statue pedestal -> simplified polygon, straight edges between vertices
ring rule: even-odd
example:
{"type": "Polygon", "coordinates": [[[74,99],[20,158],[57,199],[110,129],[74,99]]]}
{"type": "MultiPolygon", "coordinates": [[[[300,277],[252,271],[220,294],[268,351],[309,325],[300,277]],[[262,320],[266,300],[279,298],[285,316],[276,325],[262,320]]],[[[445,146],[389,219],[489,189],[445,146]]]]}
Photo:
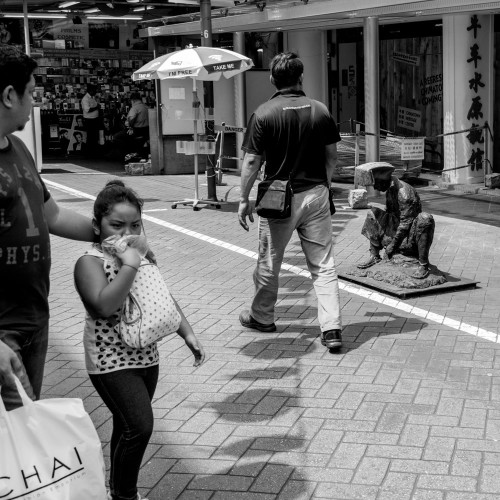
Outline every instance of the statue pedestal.
{"type": "Polygon", "coordinates": [[[440,271],[434,266],[429,266],[430,274],[424,279],[412,278],[412,274],[419,268],[418,259],[397,254],[390,261],[383,259],[377,264],[366,269],[359,269],[356,265],[338,268],[338,274],[340,278],[390,295],[396,296],[403,299],[425,294],[440,293],[468,287],[475,287],[478,282],[463,278],[455,277],[440,271]]]}

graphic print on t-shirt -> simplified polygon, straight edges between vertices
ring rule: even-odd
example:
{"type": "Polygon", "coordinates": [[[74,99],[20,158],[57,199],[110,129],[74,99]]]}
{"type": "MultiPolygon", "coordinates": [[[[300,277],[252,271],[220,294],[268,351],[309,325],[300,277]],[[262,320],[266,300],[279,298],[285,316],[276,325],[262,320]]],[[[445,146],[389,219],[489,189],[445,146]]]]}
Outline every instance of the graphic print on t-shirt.
{"type": "Polygon", "coordinates": [[[39,329],[45,325],[48,317],[48,303],[50,260],[50,238],[44,210],[44,203],[50,196],[37,171],[32,158],[24,144],[16,137],[9,136],[9,147],[0,151],[0,329],[28,330],[39,329]]]}

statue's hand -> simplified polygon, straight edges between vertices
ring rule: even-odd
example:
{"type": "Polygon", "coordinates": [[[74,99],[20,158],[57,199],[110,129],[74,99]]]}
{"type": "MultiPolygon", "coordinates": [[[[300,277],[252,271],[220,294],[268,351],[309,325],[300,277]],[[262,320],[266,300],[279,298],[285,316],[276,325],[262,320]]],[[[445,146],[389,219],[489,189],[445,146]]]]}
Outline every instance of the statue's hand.
{"type": "Polygon", "coordinates": [[[394,246],[391,242],[385,249],[385,254],[387,259],[390,260],[392,257],[394,253],[394,246]]]}

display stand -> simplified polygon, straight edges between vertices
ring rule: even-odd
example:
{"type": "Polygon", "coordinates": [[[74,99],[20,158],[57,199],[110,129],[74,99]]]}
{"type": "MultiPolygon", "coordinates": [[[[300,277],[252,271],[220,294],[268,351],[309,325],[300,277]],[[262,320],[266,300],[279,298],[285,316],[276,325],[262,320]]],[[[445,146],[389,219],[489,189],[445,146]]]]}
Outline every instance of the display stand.
{"type": "Polygon", "coordinates": [[[198,139],[198,129],[197,125],[198,113],[200,105],[200,102],[198,98],[197,91],[196,81],[193,77],[193,102],[194,118],[193,122],[194,126],[194,166],[195,188],[194,199],[186,199],[174,202],[171,206],[172,209],[176,209],[178,205],[192,206],[194,211],[198,211],[208,205],[213,205],[217,209],[221,209],[221,204],[219,201],[199,199],[198,174],[198,146],[199,148],[198,139]]]}

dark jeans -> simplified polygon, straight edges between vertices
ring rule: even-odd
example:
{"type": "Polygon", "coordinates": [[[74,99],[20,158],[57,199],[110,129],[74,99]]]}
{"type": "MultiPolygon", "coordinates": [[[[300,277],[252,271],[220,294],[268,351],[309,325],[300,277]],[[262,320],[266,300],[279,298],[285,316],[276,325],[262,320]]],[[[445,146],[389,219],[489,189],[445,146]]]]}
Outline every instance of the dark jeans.
{"type": "Polygon", "coordinates": [[[144,368],[125,369],[98,375],[89,375],[91,381],[98,393],[113,415],[113,428],[110,446],[111,467],[109,484],[113,500],[135,500],[137,496],[137,482],[141,462],[153,430],[154,420],[151,403],[158,379],[158,365],[144,368]]]}
{"type": "Polygon", "coordinates": [[[84,119],[86,133],[87,133],[85,150],[87,155],[91,156],[96,154],[98,150],[99,146],[99,137],[100,121],[99,117],[94,119],[84,119]]]}
{"type": "MultiPolygon", "coordinates": [[[[43,376],[48,343],[48,325],[37,331],[28,333],[6,330],[0,330],[0,341],[2,341],[14,351],[23,365],[23,371],[20,380],[27,394],[34,400],[39,400],[43,381],[43,376]]],[[[1,388],[1,396],[7,410],[11,410],[16,408],[22,406],[22,402],[17,390],[17,388],[4,385],[1,388]]]]}

